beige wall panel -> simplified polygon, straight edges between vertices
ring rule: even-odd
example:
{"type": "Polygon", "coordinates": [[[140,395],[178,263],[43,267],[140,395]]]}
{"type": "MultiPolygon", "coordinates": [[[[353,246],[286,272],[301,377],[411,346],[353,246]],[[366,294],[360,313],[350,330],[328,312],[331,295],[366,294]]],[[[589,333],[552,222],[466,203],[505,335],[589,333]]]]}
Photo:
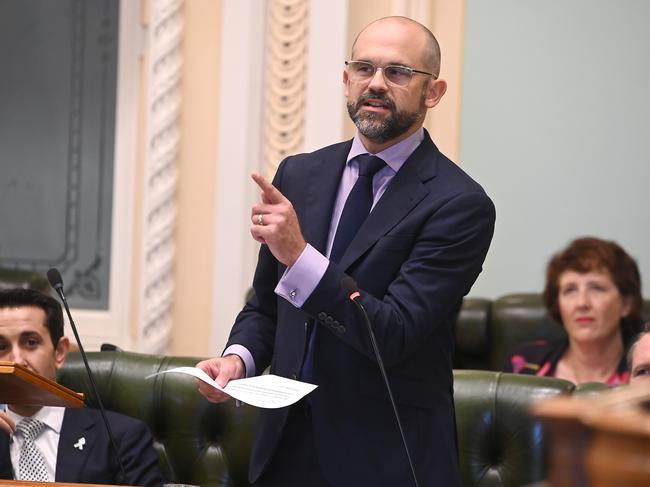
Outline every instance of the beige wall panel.
{"type": "MultiPolygon", "coordinates": [[[[371,22],[376,19],[394,14],[394,6],[392,0],[349,0],[348,23],[348,34],[346,56],[349,60],[352,44],[358,33],[367,25],[371,22]]],[[[346,111],[344,113],[344,139],[348,139],[353,137],[355,132],[355,128],[346,111]]]]}
{"type": "Polygon", "coordinates": [[[436,144],[442,152],[456,162],[461,163],[458,159],[460,142],[461,81],[462,77],[464,25],[464,0],[437,0],[430,2],[430,19],[427,25],[437,38],[441,48],[441,78],[447,81],[448,85],[447,92],[437,107],[429,111],[425,124],[436,144]]]}
{"type": "Polygon", "coordinates": [[[214,140],[218,125],[218,107],[220,51],[221,2],[216,0],[189,0],[184,3],[184,34],[183,57],[184,66],[182,86],[183,109],[181,122],[182,138],[179,163],[179,181],[177,197],[178,211],[176,234],[175,294],[173,309],[173,320],[174,326],[169,354],[208,356],[212,319],[212,277],[214,242],[212,223],[214,219],[214,186],[216,178],[217,145],[214,140]]]}

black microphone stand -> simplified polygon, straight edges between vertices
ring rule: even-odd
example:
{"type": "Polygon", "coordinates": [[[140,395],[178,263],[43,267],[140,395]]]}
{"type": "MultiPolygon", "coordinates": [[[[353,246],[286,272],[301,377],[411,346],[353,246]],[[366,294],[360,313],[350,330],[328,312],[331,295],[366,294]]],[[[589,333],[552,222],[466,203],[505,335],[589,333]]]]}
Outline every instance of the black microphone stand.
{"type": "Polygon", "coordinates": [[[370,321],[364,306],[360,301],[361,296],[352,278],[348,277],[343,279],[343,287],[349,294],[349,298],[361,312],[368,329],[371,342],[374,353],[389,396],[390,401],[399,430],[404,448],[408,461],[415,487],[419,487],[419,485],[411,457],[406,440],[405,435],[398,412],[397,408],[385,369],[383,362],[370,321]]]}
{"type": "Polygon", "coordinates": [[[84,350],[68,305],[63,289],[63,283],[61,275],[58,270],[53,268],[47,271],[47,276],[48,280],[53,289],[57,292],[62,301],[71,325],[76,342],[78,346],[91,384],[91,388],[98,404],[100,412],[110,440],[112,448],[120,468],[122,479],[126,480],[126,473],[117,448],[110,426],[109,422],[106,416],[104,407],[95,382],[94,377],[88,363],[86,355],[84,350]]]}

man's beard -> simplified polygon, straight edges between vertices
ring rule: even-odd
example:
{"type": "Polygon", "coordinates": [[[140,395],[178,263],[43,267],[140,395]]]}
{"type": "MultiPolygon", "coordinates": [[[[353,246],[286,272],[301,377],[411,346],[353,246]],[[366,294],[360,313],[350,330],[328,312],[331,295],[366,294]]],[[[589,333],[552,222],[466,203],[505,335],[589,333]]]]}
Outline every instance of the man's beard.
{"type": "Polygon", "coordinates": [[[347,107],[349,115],[359,131],[362,135],[375,142],[382,143],[396,138],[408,131],[411,127],[423,117],[426,110],[424,102],[426,95],[426,90],[423,90],[419,109],[415,112],[400,111],[396,110],[395,103],[383,93],[367,92],[360,96],[356,102],[348,102],[347,107]],[[389,110],[390,114],[384,118],[384,116],[373,112],[361,111],[361,108],[368,99],[380,100],[389,110]]]}

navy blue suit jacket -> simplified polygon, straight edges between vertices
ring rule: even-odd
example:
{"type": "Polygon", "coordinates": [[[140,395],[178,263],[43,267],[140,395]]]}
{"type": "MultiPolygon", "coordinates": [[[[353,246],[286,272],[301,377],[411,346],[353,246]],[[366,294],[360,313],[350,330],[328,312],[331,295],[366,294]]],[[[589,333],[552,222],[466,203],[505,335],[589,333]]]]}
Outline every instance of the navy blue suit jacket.
{"type": "MultiPolygon", "coordinates": [[[[338,265],[331,262],[317,287],[300,310],[273,293],[285,267],[262,245],[254,279],[255,294],[236,318],[228,344],[242,344],[251,351],[258,372],[270,365],[272,373],[292,378],[298,378],[306,345],[306,322],[318,326],[314,358],[314,382],[320,386],[310,396],[314,437],[322,471],[333,486],[378,486],[411,485],[410,472],[387,394],[371,346],[366,325],[340,284],[346,273],[358,283],[388,373],[420,484],[460,486],[453,401],[452,355],[453,351],[453,320],[464,295],[468,293],[481,270],[492,237],[495,220],[495,208],[481,187],[437,149],[426,132],[424,140],[403,166],[360,229],[338,265]]],[[[324,254],[331,215],[345,161],[352,143],[348,141],[307,154],[289,157],[281,163],[273,184],[293,203],[306,241],[324,254]]],[[[288,409],[262,410],[251,461],[250,478],[256,480],[271,459],[287,417],[288,409]]]]}
{"type": "MultiPolygon", "coordinates": [[[[111,449],[110,441],[98,410],[87,408],[66,408],[62,425],[58,448],[55,481],[60,482],[152,486],[162,486],[163,480],[159,467],[157,454],[152,445],[152,437],[146,425],[141,421],[109,411],[106,413],[125,469],[126,479],[122,478],[119,467],[111,449]],[[73,447],[82,437],[86,439],[82,449],[73,447]]],[[[13,479],[13,472],[9,450],[9,435],[0,431],[0,478],[13,479]]]]}

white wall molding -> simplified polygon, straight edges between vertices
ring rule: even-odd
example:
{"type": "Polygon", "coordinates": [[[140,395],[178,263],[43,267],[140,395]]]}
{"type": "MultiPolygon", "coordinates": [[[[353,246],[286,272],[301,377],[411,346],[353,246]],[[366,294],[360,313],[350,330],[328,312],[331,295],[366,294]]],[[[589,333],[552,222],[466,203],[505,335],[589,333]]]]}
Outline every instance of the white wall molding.
{"type": "Polygon", "coordinates": [[[219,129],[215,142],[218,146],[215,219],[213,223],[215,247],[213,276],[214,289],[211,343],[211,353],[218,354],[225,343],[237,312],[241,309],[245,293],[252,281],[258,246],[250,236],[250,206],[258,196],[250,177],[251,170],[261,170],[262,150],[261,140],[262,130],[262,101],[263,85],[265,4],[257,0],[224,0],[222,6],[222,40],[219,112],[219,129]]]}
{"type": "Polygon", "coordinates": [[[265,46],[266,55],[264,89],[264,107],[263,142],[264,166],[263,173],[269,177],[274,175],[280,161],[289,155],[302,150],[304,137],[306,71],[308,48],[309,0],[269,0],[268,5],[265,46]]]}
{"type": "Polygon", "coordinates": [[[177,181],[177,161],[180,145],[180,131],[179,122],[182,99],[180,89],[182,62],[181,42],[183,29],[182,0],[153,0],[149,5],[149,22],[147,32],[148,49],[145,68],[147,81],[145,99],[145,142],[143,166],[140,265],[140,279],[138,293],[137,335],[131,348],[141,351],[163,353],[167,347],[171,335],[172,321],[171,310],[174,286],[172,270],[174,259],[174,231],[177,214],[175,200],[177,181]]]}

